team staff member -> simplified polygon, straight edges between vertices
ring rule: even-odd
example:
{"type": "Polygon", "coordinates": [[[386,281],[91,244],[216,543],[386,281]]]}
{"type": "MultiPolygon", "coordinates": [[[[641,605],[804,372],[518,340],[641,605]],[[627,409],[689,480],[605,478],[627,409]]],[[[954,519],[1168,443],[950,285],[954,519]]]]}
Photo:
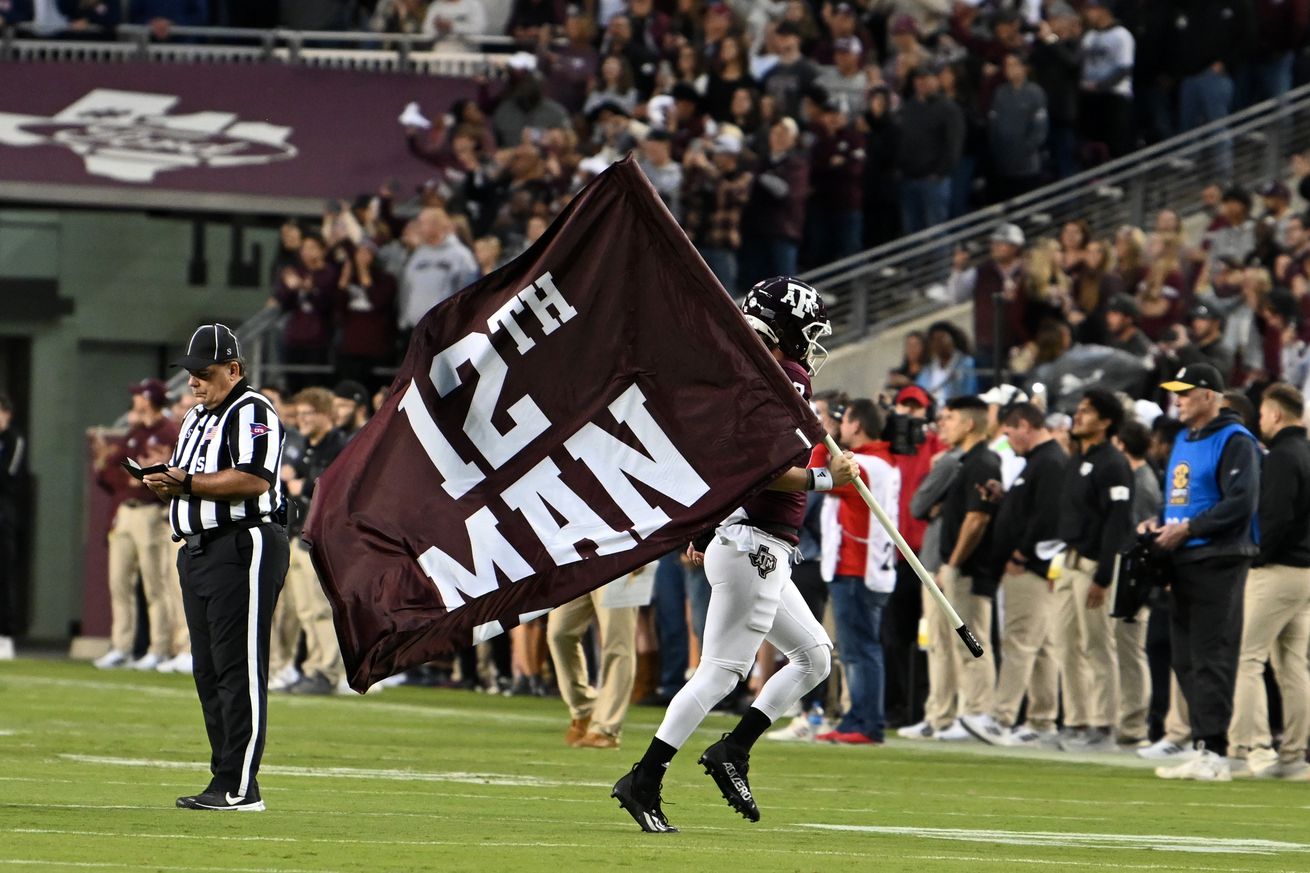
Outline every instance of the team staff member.
{"type": "MultiPolygon", "coordinates": [[[[939,587],[970,627],[990,628],[996,584],[989,569],[994,505],[986,495],[986,483],[1003,478],[1000,457],[987,446],[988,404],[978,397],[960,397],[947,402],[940,426],[941,435],[952,448],[962,451],[960,472],[942,502],[939,553],[942,563],[936,578],[939,587]]],[[[994,657],[975,658],[967,657],[943,611],[930,604],[926,591],[924,596],[929,635],[929,696],[925,706],[925,720],[930,722],[938,740],[968,740],[971,736],[955,716],[990,713],[996,676],[994,657]]]]}
{"type": "Polygon", "coordinates": [[[1166,471],[1163,522],[1149,521],[1144,528],[1155,533],[1158,545],[1172,554],[1171,615],[1171,652],[1173,666],[1189,708],[1193,739],[1199,754],[1187,763],[1155,770],[1161,778],[1229,781],[1228,741],[1243,619],[1243,604],[1247,573],[1258,548],[1259,455],[1256,441],[1233,410],[1219,408],[1224,382],[1212,363],[1187,364],[1162,388],[1177,393],[1179,418],[1189,429],[1174,445],[1166,471]]]}
{"type": "MultiPolygon", "coordinates": [[[[961,716],[961,724],[977,738],[992,745],[1033,746],[1041,741],[1043,734],[1053,732],[1058,711],[1058,668],[1050,633],[1056,605],[1047,578],[1049,553],[1043,547],[1056,539],[1068,456],[1046,426],[1044,412],[1031,403],[1021,402],[1007,409],[1002,422],[1009,445],[1026,463],[1001,501],[995,522],[993,563],[1005,592],[1001,665],[992,714],[961,716]],[[1016,723],[1025,695],[1029,698],[1026,725],[1016,723]]],[[[1000,489],[997,481],[990,490],[1000,489]]]]}
{"type": "Polygon", "coordinates": [[[270,401],[247,385],[238,340],[226,325],[206,323],[192,334],[186,354],[174,363],[190,371],[188,383],[198,403],[183,419],[179,440],[168,470],[144,477],[153,493],[170,501],[169,514],[174,536],[186,543],[177,557],[184,607],[192,642],[194,675],[211,749],[211,781],[201,793],[177,798],[177,807],[204,810],[262,811],[264,807],[256,778],[265,742],[269,643],[272,612],[285,578],[289,559],[284,500],[279,478],[284,430],[270,401]]]}
{"type": "Polygon", "coordinates": [[[1304,780],[1310,772],[1305,755],[1310,723],[1310,691],[1306,660],[1310,637],[1310,443],[1303,425],[1304,403],[1302,393],[1288,384],[1276,383],[1265,390],[1260,409],[1260,428],[1268,449],[1261,474],[1259,504],[1260,551],[1245,588],[1242,636],[1230,737],[1235,748],[1233,770],[1237,776],[1241,757],[1255,776],[1304,780]],[[1271,746],[1264,679],[1264,663],[1271,659],[1282,698],[1284,732],[1273,767],[1258,768],[1254,749],[1271,746]]]}
{"type": "Polygon", "coordinates": [[[1113,394],[1100,388],[1086,391],[1076,407],[1071,434],[1079,445],[1066,470],[1063,505],[1057,534],[1065,546],[1054,587],[1057,600],[1056,638],[1062,670],[1066,726],[1074,729],[1060,746],[1068,751],[1112,751],[1116,748],[1112,725],[1117,724],[1117,651],[1107,592],[1114,578],[1119,553],[1131,545],[1133,533],[1131,510],[1133,475],[1128,460],[1110,441],[1124,418],[1124,407],[1113,394]]]}

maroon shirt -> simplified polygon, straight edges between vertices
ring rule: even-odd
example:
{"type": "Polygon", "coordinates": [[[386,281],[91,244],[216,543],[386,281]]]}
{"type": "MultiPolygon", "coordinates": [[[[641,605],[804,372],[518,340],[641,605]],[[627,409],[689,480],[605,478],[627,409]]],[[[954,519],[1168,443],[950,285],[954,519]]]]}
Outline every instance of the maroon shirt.
{"type": "Polygon", "coordinates": [[[338,271],[330,263],[312,272],[302,266],[295,269],[302,281],[302,289],[287,288],[280,275],[274,289],[274,295],[282,310],[290,314],[284,327],[284,342],[288,348],[309,348],[326,349],[331,336],[332,304],[338,287],[338,271]]]}
{"type": "Polygon", "coordinates": [[[98,485],[110,493],[111,499],[109,510],[111,519],[121,505],[129,500],[157,502],[155,496],[142,484],[121,468],[120,463],[124,458],[131,458],[147,466],[155,461],[146,462],[142,459],[171,455],[179,434],[178,424],[170,418],[162,417],[152,425],[134,425],[113,453],[108,455],[102,469],[98,471],[96,478],[98,485]]]}
{"type": "Polygon", "coordinates": [[[366,288],[357,282],[337,291],[337,322],[340,328],[340,353],[363,358],[381,359],[390,357],[394,352],[394,329],[396,322],[396,310],[397,284],[395,278],[375,263],[370,269],[371,284],[366,288]]]}
{"type": "MultiPolygon", "coordinates": [[[[743,505],[749,524],[765,526],[769,528],[788,528],[798,531],[803,521],[806,504],[806,492],[784,492],[765,489],[748,499],[743,505]]],[[[811,377],[807,370],[799,363],[789,360],[782,360],[781,365],[784,371],[804,400],[808,402],[812,398],[811,377]]],[[[781,536],[794,545],[799,543],[799,536],[781,536]]]]}

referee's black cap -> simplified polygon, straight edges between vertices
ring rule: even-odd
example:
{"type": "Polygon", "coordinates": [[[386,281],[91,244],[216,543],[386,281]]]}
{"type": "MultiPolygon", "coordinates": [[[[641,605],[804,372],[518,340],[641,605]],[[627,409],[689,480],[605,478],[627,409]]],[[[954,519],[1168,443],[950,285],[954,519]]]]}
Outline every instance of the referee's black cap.
{"type": "Polygon", "coordinates": [[[233,331],[228,327],[220,323],[209,323],[199,327],[191,336],[186,354],[173,361],[171,365],[189,370],[200,370],[217,363],[224,363],[241,358],[240,344],[233,331]]]}

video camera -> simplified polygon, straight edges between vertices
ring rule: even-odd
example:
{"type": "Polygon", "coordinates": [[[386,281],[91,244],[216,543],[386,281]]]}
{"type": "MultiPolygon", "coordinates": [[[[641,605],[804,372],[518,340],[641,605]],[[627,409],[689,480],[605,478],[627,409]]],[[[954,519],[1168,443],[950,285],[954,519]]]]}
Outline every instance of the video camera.
{"type": "Polygon", "coordinates": [[[893,410],[887,410],[886,421],[881,438],[890,444],[890,452],[895,455],[917,455],[920,446],[925,442],[926,420],[912,416],[898,413],[893,410]]]}
{"type": "Polygon", "coordinates": [[[1147,605],[1154,591],[1169,586],[1172,582],[1172,566],[1167,553],[1157,547],[1154,533],[1138,534],[1132,548],[1119,556],[1119,565],[1111,598],[1111,617],[1132,621],[1143,606],[1147,605]]]}

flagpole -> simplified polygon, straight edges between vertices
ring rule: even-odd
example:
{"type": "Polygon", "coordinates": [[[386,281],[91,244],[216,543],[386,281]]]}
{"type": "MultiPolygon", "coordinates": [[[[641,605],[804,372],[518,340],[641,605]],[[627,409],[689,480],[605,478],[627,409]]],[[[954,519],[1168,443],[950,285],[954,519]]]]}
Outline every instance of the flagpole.
{"type": "MultiPolygon", "coordinates": [[[[853,481],[858,492],[877,520],[892,539],[901,553],[909,563],[938,606],[946,615],[957,633],[974,658],[983,657],[984,647],[964,622],[911,548],[874,497],[861,477],[857,475],[853,481]]],[[[830,434],[825,434],[825,445],[834,458],[843,453],[830,434]]]]}

